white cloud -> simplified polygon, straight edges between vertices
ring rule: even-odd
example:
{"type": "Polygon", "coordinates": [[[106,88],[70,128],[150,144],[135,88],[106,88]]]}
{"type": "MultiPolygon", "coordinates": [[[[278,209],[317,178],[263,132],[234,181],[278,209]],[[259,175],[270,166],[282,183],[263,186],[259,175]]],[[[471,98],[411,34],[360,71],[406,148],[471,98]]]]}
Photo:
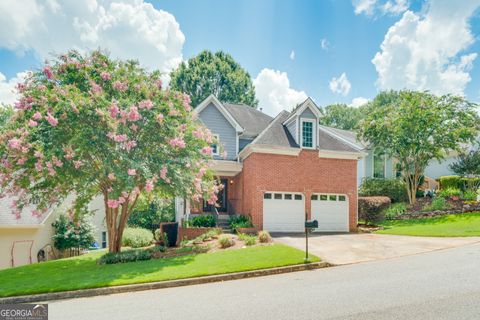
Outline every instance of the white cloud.
{"type": "Polygon", "coordinates": [[[417,90],[429,90],[434,93],[439,94],[449,93],[462,95],[467,84],[471,79],[469,72],[476,57],[476,53],[463,53],[474,41],[468,22],[470,17],[480,5],[480,0],[464,1],[460,7],[456,2],[446,0],[430,2],[422,13],[405,12],[400,20],[389,29],[381,45],[381,51],[376,53],[372,61],[378,74],[377,86],[381,89],[400,89],[407,88],[417,90]]]}
{"type": "Polygon", "coordinates": [[[363,14],[370,17],[374,16],[376,13],[383,14],[397,15],[402,13],[408,10],[410,4],[409,0],[389,0],[385,2],[380,1],[376,0],[352,0],[352,4],[354,7],[354,13],[357,15],[363,14]]]}
{"type": "Polygon", "coordinates": [[[307,98],[307,94],[303,91],[298,91],[291,88],[287,73],[265,68],[264,67],[253,81],[255,88],[256,96],[259,101],[259,107],[266,113],[272,116],[276,116],[281,111],[285,109],[291,110],[291,108],[295,107],[298,103],[302,102],[307,98]]]}
{"type": "Polygon", "coordinates": [[[395,1],[388,0],[381,8],[381,10],[385,13],[389,13],[394,15],[403,13],[404,12],[409,8],[409,1],[407,0],[393,0],[395,1]]]}
{"type": "Polygon", "coordinates": [[[349,92],[351,88],[351,84],[348,79],[347,75],[344,73],[342,73],[339,78],[334,77],[330,80],[329,85],[330,90],[335,93],[342,94],[340,95],[346,96],[349,92]]]}
{"type": "Polygon", "coordinates": [[[12,105],[17,100],[18,96],[16,89],[16,84],[24,81],[28,73],[26,72],[17,73],[15,77],[11,78],[8,81],[5,76],[5,75],[0,72],[0,104],[5,104],[12,105]]]}
{"type": "Polygon", "coordinates": [[[330,45],[329,41],[325,38],[322,38],[321,41],[321,48],[324,50],[328,50],[330,45]]]}
{"type": "Polygon", "coordinates": [[[366,98],[362,97],[357,97],[353,99],[350,105],[351,106],[356,108],[361,106],[369,102],[370,100],[366,98]]]}
{"type": "Polygon", "coordinates": [[[158,69],[164,72],[168,72],[182,61],[182,50],[185,38],[174,16],[165,11],[155,9],[152,5],[141,0],[128,1],[124,0],[94,0],[82,1],[2,0],[0,6],[0,47],[15,51],[21,54],[31,49],[41,58],[50,58],[50,53],[61,53],[73,48],[80,50],[101,48],[109,50],[112,56],[124,59],[137,59],[145,66],[158,69]]]}
{"type": "Polygon", "coordinates": [[[352,4],[354,7],[354,11],[356,15],[365,14],[368,16],[372,15],[374,11],[377,0],[352,0],[352,4]]]}
{"type": "Polygon", "coordinates": [[[289,56],[291,60],[295,60],[295,52],[296,51],[292,50],[289,56]]]}

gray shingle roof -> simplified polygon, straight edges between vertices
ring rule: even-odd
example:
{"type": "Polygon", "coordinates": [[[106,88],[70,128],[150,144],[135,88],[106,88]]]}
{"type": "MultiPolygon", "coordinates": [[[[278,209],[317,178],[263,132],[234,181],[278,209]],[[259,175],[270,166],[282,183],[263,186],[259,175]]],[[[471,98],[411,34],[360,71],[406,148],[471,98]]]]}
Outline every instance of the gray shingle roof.
{"type": "Polygon", "coordinates": [[[323,131],[324,130],[319,130],[319,148],[322,150],[338,151],[349,152],[358,152],[358,149],[353,148],[352,146],[345,142],[335,137],[330,134],[323,131]]]}
{"type": "Polygon", "coordinates": [[[11,206],[12,202],[15,198],[11,197],[5,197],[0,200],[0,226],[3,225],[37,225],[42,223],[46,218],[50,212],[46,213],[40,218],[36,217],[32,215],[33,207],[23,209],[20,219],[16,219],[15,215],[12,212],[11,206]]]}
{"type": "Polygon", "coordinates": [[[223,103],[224,107],[245,130],[243,134],[249,136],[255,137],[259,134],[266,128],[273,118],[258,110],[252,107],[248,106],[244,104],[239,104],[223,103]]]}
{"type": "MultiPolygon", "coordinates": [[[[283,124],[292,114],[285,110],[281,112],[274,118],[267,115],[262,112],[244,104],[223,103],[224,107],[231,115],[245,130],[243,134],[249,136],[256,137],[251,144],[296,148],[300,148],[288,130],[283,124]]],[[[358,152],[358,149],[363,149],[364,147],[356,138],[356,134],[350,131],[337,129],[324,126],[319,126],[325,130],[319,130],[319,148],[323,150],[350,152],[358,152]]],[[[301,105],[300,103],[297,108],[301,105]]]]}
{"type": "Polygon", "coordinates": [[[366,144],[361,141],[360,142],[357,138],[357,134],[355,132],[326,126],[322,125],[319,125],[319,127],[332,133],[344,139],[350,143],[354,145],[359,149],[363,149],[366,148],[366,144]]]}
{"type": "Polygon", "coordinates": [[[294,139],[283,124],[284,121],[288,118],[290,114],[286,111],[282,111],[276,118],[274,118],[267,128],[254,140],[253,144],[264,145],[272,145],[286,147],[300,147],[296,143],[294,139]]]}

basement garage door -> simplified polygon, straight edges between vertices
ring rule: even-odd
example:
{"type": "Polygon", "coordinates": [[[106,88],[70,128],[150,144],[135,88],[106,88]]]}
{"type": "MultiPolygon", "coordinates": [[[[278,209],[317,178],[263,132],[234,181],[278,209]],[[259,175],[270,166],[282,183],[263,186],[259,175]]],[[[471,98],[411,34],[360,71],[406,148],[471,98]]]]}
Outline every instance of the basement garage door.
{"type": "Polygon", "coordinates": [[[304,232],[305,210],[305,200],[303,194],[299,193],[264,192],[263,209],[263,229],[272,232],[304,232]]]}
{"type": "Polygon", "coordinates": [[[311,197],[311,201],[312,219],[318,220],[319,229],[314,230],[320,232],[349,232],[349,212],[348,197],[343,194],[313,194],[311,197]]]}

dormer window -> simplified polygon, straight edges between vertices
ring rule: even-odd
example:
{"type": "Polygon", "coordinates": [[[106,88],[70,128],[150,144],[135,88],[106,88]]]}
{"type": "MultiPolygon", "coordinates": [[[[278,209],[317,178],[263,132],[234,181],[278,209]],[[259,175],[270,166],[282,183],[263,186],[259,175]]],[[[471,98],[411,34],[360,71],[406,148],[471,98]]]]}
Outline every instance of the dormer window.
{"type": "Polygon", "coordinates": [[[211,144],[212,154],[213,155],[219,155],[219,151],[218,144],[220,140],[219,141],[219,136],[218,134],[214,134],[212,135],[215,141],[217,141],[217,143],[215,143],[211,144]]]}
{"type": "Polygon", "coordinates": [[[315,148],[315,137],[314,133],[315,121],[312,119],[302,119],[301,122],[301,147],[304,148],[308,148],[312,149],[315,148]]]}

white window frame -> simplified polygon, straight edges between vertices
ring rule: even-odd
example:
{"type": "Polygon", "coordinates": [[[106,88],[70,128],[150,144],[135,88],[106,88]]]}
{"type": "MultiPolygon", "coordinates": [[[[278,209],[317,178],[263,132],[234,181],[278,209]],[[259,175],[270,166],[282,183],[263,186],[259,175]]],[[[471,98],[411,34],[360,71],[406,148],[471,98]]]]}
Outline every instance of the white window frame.
{"type": "Polygon", "coordinates": [[[219,156],[220,154],[219,152],[220,138],[218,134],[212,134],[212,136],[217,142],[216,144],[212,144],[211,146],[216,145],[216,152],[213,152],[213,146],[212,149],[212,155],[214,155],[219,156]]]}
{"type": "Polygon", "coordinates": [[[301,139],[300,144],[301,148],[308,149],[316,149],[316,138],[315,129],[316,131],[315,124],[315,120],[313,119],[306,119],[302,118],[300,124],[300,137],[301,139]],[[304,122],[308,122],[312,123],[312,147],[307,147],[303,146],[303,124],[304,122]]]}

